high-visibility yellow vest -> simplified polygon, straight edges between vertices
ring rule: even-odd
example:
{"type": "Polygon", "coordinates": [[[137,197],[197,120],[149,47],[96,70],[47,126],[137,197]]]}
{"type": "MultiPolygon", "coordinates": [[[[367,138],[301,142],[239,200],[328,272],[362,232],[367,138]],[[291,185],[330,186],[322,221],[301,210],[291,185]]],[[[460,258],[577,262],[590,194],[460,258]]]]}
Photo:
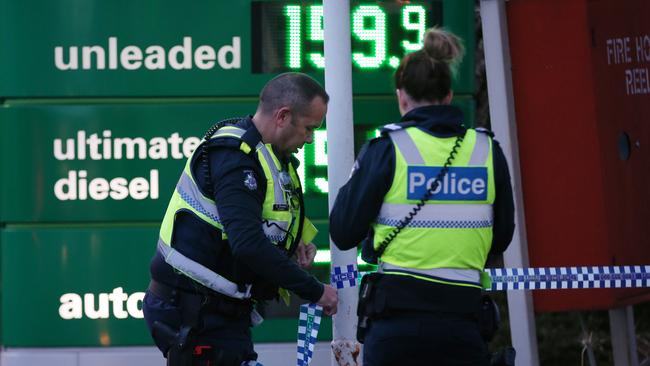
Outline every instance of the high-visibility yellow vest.
{"type": "MultiPolygon", "coordinates": [[[[491,139],[487,134],[468,129],[447,174],[443,178],[432,196],[415,215],[412,221],[390,243],[381,257],[379,271],[386,273],[410,276],[424,280],[460,286],[481,287],[484,265],[492,243],[493,209],[495,194],[491,139]]],[[[388,132],[395,148],[395,171],[392,185],[385,196],[378,216],[373,224],[375,250],[381,243],[413,210],[415,206],[425,194],[450,154],[457,137],[437,138],[416,127],[401,128],[397,125],[392,125],[395,130],[388,132]]]]}
{"type": "MultiPolygon", "coordinates": [[[[202,145],[208,142],[203,141],[188,159],[168,205],[159,234],[158,249],[167,263],[180,272],[206,287],[230,297],[242,299],[250,297],[250,284],[245,291],[239,291],[236,284],[177,251],[173,248],[172,237],[176,215],[181,211],[190,211],[198,218],[221,231],[223,237],[227,239],[218,212],[218,203],[203,194],[197,185],[190,166],[194,156],[202,150],[202,145]]],[[[259,142],[254,148],[267,182],[267,187],[262,212],[262,228],[267,238],[275,245],[282,246],[288,250],[297,238],[302,209],[298,195],[301,189],[300,181],[294,166],[290,162],[286,171],[282,171],[282,166],[270,145],[259,142]]],[[[241,139],[246,130],[235,126],[225,126],[218,129],[209,139],[234,138],[240,141],[239,149],[248,155],[253,148],[241,139]]],[[[305,218],[301,238],[306,243],[310,243],[318,232],[311,222],[305,218]]],[[[280,295],[287,300],[287,291],[281,291],[280,295]]]]}

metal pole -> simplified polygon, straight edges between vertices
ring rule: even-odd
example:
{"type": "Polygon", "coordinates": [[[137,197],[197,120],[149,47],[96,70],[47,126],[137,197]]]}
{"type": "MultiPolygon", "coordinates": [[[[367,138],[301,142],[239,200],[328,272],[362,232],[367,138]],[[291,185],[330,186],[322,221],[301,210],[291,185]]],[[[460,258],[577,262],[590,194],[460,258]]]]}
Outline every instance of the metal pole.
{"type": "MultiPolygon", "coordinates": [[[[330,98],[326,119],[328,147],[329,208],[331,210],[339,189],[348,179],[354,160],[354,140],[352,102],[351,42],[350,33],[350,6],[348,0],[324,0],[324,51],[326,60],[325,75],[325,86],[330,98]]],[[[347,287],[338,290],[339,301],[338,312],[333,318],[333,338],[332,347],[335,357],[332,361],[332,365],[357,365],[356,358],[360,353],[360,346],[356,341],[356,336],[358,291],[356,287],[347,287]]],[[[357,265],[357,250],[339,251],[330,239],[331,265],[345,268],[349,265],[357,265]]]]}
{"type": "MultiPolygon", "coordinates": [[[[515,219],[516,227],[512,243],[504,255],[505,267],[528,267],[527,243],[519,157],[512,85],[511,65],[507,27],[507,23],[504,0],[482,0],[480,1],[489,101],[491,122],[493,131],[500,142],[511,169],[516,214],[515,219]]],[[[511,291],[507,293],[512,343],[517,353],[517,365],[539,366],[539,361],[531,292],[523,291],[511,291]]]]}
{"type": "Polygon", "coordinates": [[[610,330],[613,354],[614,362],[615,366],[639,366],[633,312],[633,306],[629,306],[620,308],[610,309],[609,314],[610,330]]]}

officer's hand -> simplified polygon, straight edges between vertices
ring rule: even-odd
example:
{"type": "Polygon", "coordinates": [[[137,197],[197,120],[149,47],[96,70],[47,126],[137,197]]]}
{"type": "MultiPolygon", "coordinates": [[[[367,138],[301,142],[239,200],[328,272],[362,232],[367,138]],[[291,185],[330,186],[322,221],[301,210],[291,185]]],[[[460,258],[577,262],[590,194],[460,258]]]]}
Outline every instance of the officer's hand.
{"type": "Polygon", "coordinates": [[[301,239],[296,251],[297,258],[297,262],[301,268],[307,269],[310,268],[313,263],[317,250],[316,246],[312,243],[305,245],[301,239]]]}
{"type": "Polygon", "coordinates": [[[324,314],[329,316],[334,315],[337,311],[338,297],[336,289],[329,285],[324,285],[324,290],[323,294],[317,304],[322,306],[324,314]]]}

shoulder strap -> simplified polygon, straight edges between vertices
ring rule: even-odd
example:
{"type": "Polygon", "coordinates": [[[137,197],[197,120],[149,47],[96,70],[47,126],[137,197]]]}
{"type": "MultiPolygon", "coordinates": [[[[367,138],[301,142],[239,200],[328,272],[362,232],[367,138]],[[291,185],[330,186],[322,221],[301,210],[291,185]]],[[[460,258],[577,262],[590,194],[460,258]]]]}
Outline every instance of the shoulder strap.
{"type": "Polygon", "coordinates": [[[240,118],[233,118],[222,120],[216,123],[208,129],[204,135],[203,139],[207,141],[208,140],[220,129],[225,126],[231,125],[231,126],[236,124],[240,122],[243,118],[239,117],[240,118]]]}
{"type": "Polygon", "coordinates": [[[488,158],[490,151],[490,140],[491,138],[487,130],[483,129],[475,129],[476,133],[476,142],[469,161],[469,165],[484,165],[488,158]]]}
{"type": "Polygon", "coordinates": [[[400,129],[389,132],[388,134],[393,143],[401,153],[406,161],[408,165],[420,165],[424,164],[424,159],[421,155],[420,152],[415,143],[409,134],[405,129],[400,129]]]}

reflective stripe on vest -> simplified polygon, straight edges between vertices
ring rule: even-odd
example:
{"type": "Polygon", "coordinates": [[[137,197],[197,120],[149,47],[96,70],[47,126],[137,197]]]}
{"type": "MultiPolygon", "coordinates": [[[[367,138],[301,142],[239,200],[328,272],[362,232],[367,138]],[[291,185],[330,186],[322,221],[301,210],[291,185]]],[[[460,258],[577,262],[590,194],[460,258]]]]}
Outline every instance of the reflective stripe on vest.
{"type": "Polygon", "coordinates": [[[405,129],[401,129],[396,131],[390,132],[389,135],[394,145],[399,149],[408,165],[424,165],[424,160],[421,155],[417,147],[414,142],[405,129]]]}
{"type": "Polygon", "coordinates": [[[439,268],[425,269],[417,269],[401,267],[387,263],[380,263],[378,270],[379,273],[395,274],[408,274],[423,277],[441,282],[448,282],[460,285],[464,284],[480,286],[480,274],[479,270],[469,269],[439,268]]]}
{"type": "Polygon", "coordinates": [[[157,249],[167,263],[185,275],[204,286],[222,294],[238,299],[246,299],[251,297],[250,289],[251,285],[246,285],[246,292],[240,292],[237,285],[197,262],[186,257],[159,239],[157,249]]]}
{"type": "Polygon", "coordinates": [[[282,183],[280,177],[280,173],[270,152],[266,145],[259,143],[257,150],[261,152],[270,170],[273,177],[274,190],[274,194],[275,204],[286,204],[285,197],[282,188],[282,183]]]}
{"type": "MultiPolygon", "coordinates": [[[[389,135],[392,141],[399,149],[408,165],[423,165],[424,161],[414,141],[405,129],[402,129],[390,132],[389,135]]],[[[488,134],[480,133],[476,133],[476,142],[470,159],[468,165],[484,165],[489,155],[489,148],[490,146],[488,134]]]]}
{"type": "MultiPolygon", "coordinates": [[[[407,227],[428,228],[479,228],[492,227],[493,221],[493,211],[491,205],[481,204],[438,204],[434,205],[424,205],[407,227]]],[[[376,220],[378,224],[393,226],[397,226],[400,220],[404,220],[414,208],[414,204],[400,204],[384,203],[376,220]]]]}
{"type": "Polygon", "coordinates": [[[176,188],[176,190],[182,199],[191,207],[208,217],[221,226],[221,222],[218,213],[217,208],[213,200],[207,198],[199,191],[198,187],[190,176],[189,177],[185,169],[182,173],[176,188]]]}
{"type": "Polygon", "coordinates": [[[244,129],[234,126],[224,126],[220,128],[209,138],[211,139],[223,137],[235,137],[239,139],[244,135],[245,131],[244,129]]]}
{"type": "Polygon", "coordinates": [[[476,133],[476,140],[472,155],[469,161],[468,165],[477,165],[481,166],[485,164],[488,158],[490,151],[489,152],[490,145],[489,138],[487,134],[483,133],[476,133]]]}

